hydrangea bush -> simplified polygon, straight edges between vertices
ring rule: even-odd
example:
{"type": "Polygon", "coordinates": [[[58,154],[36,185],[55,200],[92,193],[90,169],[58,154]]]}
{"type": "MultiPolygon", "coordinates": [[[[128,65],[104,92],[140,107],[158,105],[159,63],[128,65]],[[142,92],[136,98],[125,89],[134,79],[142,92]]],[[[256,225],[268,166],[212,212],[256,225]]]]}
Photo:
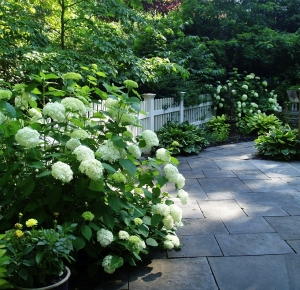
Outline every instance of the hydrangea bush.
{"type": "Polygon", "coordinates": [[[267,82],[262,80],[253,73],[247,74],[240,74],[237,69],[234,69],[226,83],[217,85],[213,100],[214,104],[213,109],[227,115],[229,119],[238,121],[238,125],[247,114],[251,116],[258,113],[270,113],[283,110],[277,101],[277,96],[273,90],[269,92],[267,82]]]}
{"type": "MultiPolygon", "coordinates": [[[[14,224],[14,217],[21,211],[25,218],[31,217],[38,220],[41,226],[46,227],[51,225],[53,212],[59,213],[59,223],[78,223],[73,246],[77,251],[74,257],[77,262],[84,256],[84,262],[93,268],[91,272],[97,273],[97,267],[103,267],[105,272],[112,273],[126,262],[133,265],[149,252],[150,247],[163,247],[167,249],[180,248],[180,242],[176,234],[177,228],[182,226],[182,209],[173,202],[176,197],[163,190],[166,183],[171,182],[178,191],[178,197],[183,204],[187,203],[188,193],[184,191],[184,178],[177,170],[178,163],[165,148],[160,148],[153,158],[143,156],[142,152],[158,145],[159,142],[155,133],[146,129],[136,141],[128,127],[139,126],[140,99],[136,89],[138,84],[129,80],[125,81],[123,88],[103,83],[97,87],[94,78],[86,86],[78,73],[68,73],[61,76],[41,73],[33,77],[32,83],[11,86],[3,83],[0,92],[0,155],[0,181],[2,192],[0,200],[1,230],[5,231],[14,224]]],[[[99,76],[105,75],[99,71],[99,76]]]]}

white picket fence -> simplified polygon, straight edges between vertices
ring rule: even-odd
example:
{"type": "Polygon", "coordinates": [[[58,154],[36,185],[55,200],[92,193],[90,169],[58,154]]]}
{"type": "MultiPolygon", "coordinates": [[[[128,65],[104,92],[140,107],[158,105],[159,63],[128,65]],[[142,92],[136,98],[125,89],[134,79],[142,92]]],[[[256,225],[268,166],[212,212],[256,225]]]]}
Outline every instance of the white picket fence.
{"type": "MultiPolygon", "coordinates": [[[[202,126],[212,118],[213,112],[211,108],[212,104],[212,100],[210,95],[201,95],[202,103],[196,106],[184,107],[184,103],[182,99],[178,104],[173,98],[169,98],[155,99],[155,94],[142,94],[144,101],[141,102],[141,111],[146,113],[138,115],[141,122],[141,127],[130,127],[131,132],[135,136],[139,135],[143,130],[149,129],[153,131],[157,131],[165,124],[169,121],[172,121],[180,123],[187,121],[191,124],[202,126]]],[[[95,110],[105,110],[104,104],[100,104],[96,106],[98,107],[93,106],[95,110]]]]}

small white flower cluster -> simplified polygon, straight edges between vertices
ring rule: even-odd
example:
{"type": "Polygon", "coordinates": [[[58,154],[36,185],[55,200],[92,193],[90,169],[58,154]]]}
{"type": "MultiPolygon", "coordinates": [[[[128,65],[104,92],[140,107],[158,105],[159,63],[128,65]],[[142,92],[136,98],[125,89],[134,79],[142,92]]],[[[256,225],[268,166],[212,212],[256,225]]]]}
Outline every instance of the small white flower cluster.
{"type": "Polygon", "coordinates": [[[104,168],[103,167],[102,163],[96,159],[86,159],[81,162],[79,168],[80,172],[81,172],[87,175],[90,179],[94,180],[98,180],[102,177],[104,168]]]}
{"type": "Polygon", "coordinates": [[[156,158],[164,162],[165,163],[169,163],[171,160],[171,156],[168,150],[164,149],[165,148],[161,148],[156,151],[156,158]]]}
{"type": "Polygon", "coordinates": [[[70,139],[66,142],[66,147],[72,151],[76,150],[74,149],[81,145],[80,141],[77,139],[72,138],[70,139]]]}
{"type": "Polygon", "coordinates": [[[167,235],[165,240],[164,243],[164,247],[169,250],[170,250],[174,248],[178,248],[180,245],[180,241],[178,237],[174,235],[169,235],[171,234],[167,235]]]}
{"type": "Polygon", "coordinates": [[[151,210],[153,214],[155,214],[163,216],[163,223],[166,229],[170,230],[174,228],[174,226],[181,227],[182,225],[182,209],[178,206],[174,204],[173,204],[169,206],[165,204],[161,203],[152,206],[151,210]]]}
{"type": "Polygon", "coordinates": [[[34,122],[37,122],[44,123],[42,119],[42,115],[37,109],[33,108],[30,108],[28,112],[31,117],[33,117],[30,119],[34,122]]]}
{"type": "MultiPolygon", "coordinates": [[[[115,272],[116,268],[111,265],[113,264],[111,264],[113,256],[112,255],[108,255],[105,257],[104,258],[102,262],[102,267],[103,265],[104,270],[106,273],[111,274],[115,272]]],[[[121,262],[122,261],[118,267],[121,267],[123,264],[123,258],[121,258],[121,262]]]]}
{"type": "Polygon", "coordinates": [[[119,149],[115,146],[111,140],[108,140],[107,142],[99,147],[96,153],[96,155],[100,157],[103,160],[110,161],[108,162],[113,163],[115,162],[121,158],[126,156],[126,153],[124,149],[119,149]]]}
{"type": "Polygon", "coordinates": [[[68,164],[59,161],[55,163],[54,163],[51,168],[52,170],[51,172],[53,177],[60,180],[64,183],[66,183],[72,180],[73,178],[73,172],[68,164]]]}
{"type": "Polygon", "coordinates": [[[124,231],[120,230],[122,231],[119,231],[118,235],[119,239],[124,240],[128,240],[130,235],[129,236],[128,232],[124,231]]]}
{"type": "Polygon", "coordinates": [[[7,119],[7,118],[1,111],[0,113],[0,124],[4,123],[7,119]]]}
{"type": "Polygon", "coordinates": [[[71,138],[83,140],[88,138],[90,137],[89,133],[82,129],[78,129],[76,130],[75,130],[70,134],[71,138]]]}
{"type": "Polygon", "coordinates": [[[97,231],[97,240],[103,248],[109,245],[113,242],[113,236],[112,232],[103,228],[97,231]]]}
{"type": "Polygon", "coordinates": [[[145,242],[138,237],[138,236],[133,235],[129,237],[128,241],[133,244],[133,248],[138,252],[139,252],[146,248],[146,246],[145,242]]]}
{"type": "Polygon", "coordinates": [[[248,85],[244,84],[243,86],[242,84],[242,88],[248,90],[248,85]]]}
{"type": "Polygon", "coordinates": [[[188,200],[188,193],[182,189],[181,189],[179,190],[178,191],[178,195],[177,195],[183,205],[187,204],[188,200]]]}
{"type": "Polygon", "coordinates": [[[95,157],[94,153],[91,149],[86,146],[82,145],[80,145],[74,149],[73,154],[75,154],[77,158],[78,161],[81,161],[89,159],[95,159],[95,157]]]}
{"type": "Polygon", "coordinates": [[[86,107],[82,101],[76,98],[72,97],[65,97],[61,102],[62,105],[68,110],[72,112],[78,112],[78,113],[83,115],[86,114],[86,107]]]}
{"type": "Polygon", "coordinates": [[[185,184],[185,179],[183,175],[179,173],[178,168],[171,164],[168,164],[164,166],[164,171],[167,178],[170,182],[175,183],[176,187],[179,189],[183,188],[185,184]]]}
{"type": "Polygon", "coordinates": [[[24,91],[21,95],[17,95],[15,98],[14,103],[15,101],[15,106],[20,108],[23,109],[28,108],[30,102],[36,101],[35,100],[35,98],[29,94],[25,92],[24,91]]]}
{"type": "Polygon", "coordinates": [[[15,140],[21,145],[29,149],[32,148],[36,147],[39,143],[40,141],[39,136],[40,138],[40,135],[38,131],[30,128],[29,127],[25,127],[19,130],[18,131],[15,136],[15,140]]]}
{"type": "Polygon", "coordinates": [[[130,144],[132,145],[129,145],[127,149],[128,149],[129,152],[134,158],[139,159],[141,156],[141,151],[138,145],[134,144],[130,144]]]}
{"type": "Polygon", "coordinates": [[[0,97],[1,101],[3,99],[9,100],[11,98],[12,94],[12,92],[10,90],[0,89],[0,97]]]}
{"type": "Polygon", "coordinates": [[[43,114],[49,116],[53,119],[58,122],[63,122],[65,119],[65,108],[61,103],[55,102],[53,103],[49,102],[51,103],[47,103],[43,109],[43,114]]]}
{"type": "Polygon", "coordinates": [[[150,130],[146,130],[142,132],[141,135],[144,140],[146,144],[146,146],[144,148],[145,150],[150,149],[154,146],[158,146],[159,142],[159,141],[156,134],[152,131],[150,130]]]}

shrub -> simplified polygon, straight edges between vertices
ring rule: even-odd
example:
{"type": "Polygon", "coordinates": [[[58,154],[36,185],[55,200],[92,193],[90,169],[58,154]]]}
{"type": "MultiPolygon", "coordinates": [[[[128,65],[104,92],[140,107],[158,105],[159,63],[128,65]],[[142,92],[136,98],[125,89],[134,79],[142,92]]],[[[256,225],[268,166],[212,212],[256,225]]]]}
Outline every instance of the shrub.
{"type": "Polygon", "coordinates": [[[227,141],[229,137],[230,131],[230,126],[227,122],[226,124],[227,117],[223,114],[222,116],[216,116],[218,117],[213,116],[206,124],[206,129],[208,133],[209,138],[208,136],[210,142],[214,143],[215,142],[220,142],[227,141]]]}
{"type": "Polygon", "coordinates": [[[288,125],[277,128],[274,128],[268,133],[264,135],[259,135],[258,139],[254,140],[255,144],[254,147],[256,148],[259,155],[263,155],[264,157],[276,160],[285,160],[287,161],[300,158],[299,157],[300,152],[299,148],[298,131],[297,129],[292,130],[288,125]]]}
{"type": "Polygon", "coordinates": [[[187,195],[183,189],[184,179],[177,169],[178,161],[165,150],[161,150],[157,158],[140,159],[142,151],[158,145],[157,135],[149,129],[143,132],[138,143],[127,127],[140,125],[137,116],[140,109],[140,101],[136,83],[130,80],[124,81],[124,87],[119,87],[105,83],[99,88],[91,82],[89,86],[80,86],[81,74],[70,72],[61,76],[39,73],[30,84],[16,84],[11,89],[7,83],[0,91],[0,173],[1,195],[0,200],[1,230],[6,231],[15,224],[14,217],[22,212],[25,219],[32,218],[38,220],[42,228],[49,228],[52,224],[53,211],[59,213],[58,223],[63,224],[69,222],[78,223],[73,244],[75,249],[74,260],[86,262],[86,268],[91,267],[89,273],[98,274],[101,264],[105,272],[111,273],[126,262],[134,266],[152,247],[179,248],[180,242],[176,235],[176,228],[181,225],[181,208],[174,204],[174,198],[162,189],[170,179],[179,191],[179,197],[185,204],[187,195]]]}
{"type": "Polygon", "coordinates": [[[258,113],[254,115],[249,115],[245,117],[245,121],[246,125],[248,128],[250,133],[257,133],[258,135],[262,135],[268,133],[270,129],[282,127],[282,122],[273,114],[267,115],[264,113],[258,113]]]}
{"type": "Polygon", "coordinates": [[[210,143],[206,139],[204,130],[186,121],[180,124],[172,121],[166,123],[163,127],[156,132],[158,138],[160,142],[158,145],[167,149],[175,155],[185,153],[199,153],[202,149],[202,147],[207,145],[210,143]]]}

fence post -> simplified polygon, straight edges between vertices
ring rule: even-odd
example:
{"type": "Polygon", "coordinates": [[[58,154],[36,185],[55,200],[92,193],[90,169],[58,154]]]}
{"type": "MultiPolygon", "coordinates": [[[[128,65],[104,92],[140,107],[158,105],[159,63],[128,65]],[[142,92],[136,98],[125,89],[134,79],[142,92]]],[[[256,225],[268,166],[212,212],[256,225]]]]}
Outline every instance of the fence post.
{"type": "Polygon", "coordinates": [[[184,119],[184,95],[187,93],[185,92],[179,92],[180,96],[181,94],[180,105],[179,119],[179,123],[183,123],[184,119]]]}
{"type": "Polygon", "coordinates": [[[147,129],[154,131],[154,99],[156,95],[157,94],[149,93],[144,93],[146,94],[142,94],[142,96],[144,99],[146,103],[146,107],[148,115],[147,123],[146,128],[147,129]]]}

